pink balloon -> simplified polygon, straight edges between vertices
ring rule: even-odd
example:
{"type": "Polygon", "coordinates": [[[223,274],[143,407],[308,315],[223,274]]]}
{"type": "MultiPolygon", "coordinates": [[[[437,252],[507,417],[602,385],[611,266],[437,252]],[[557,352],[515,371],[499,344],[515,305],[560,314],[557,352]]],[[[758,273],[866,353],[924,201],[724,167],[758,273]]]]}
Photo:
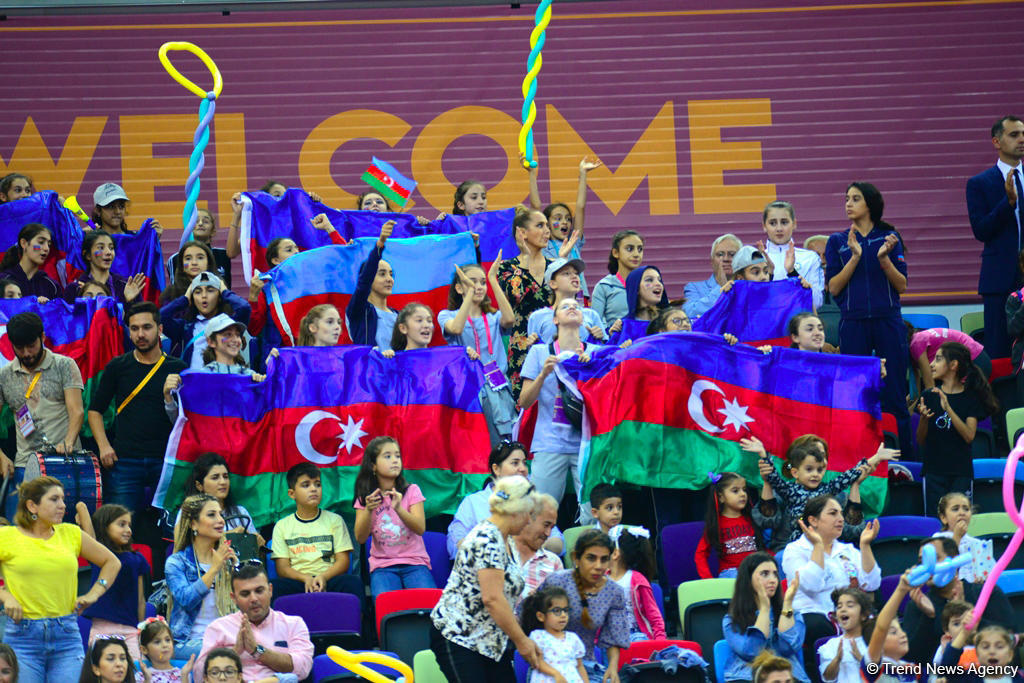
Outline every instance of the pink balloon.
{"type": "Polygon", "coordinates": [[[1019,511],[1015,508],[1014,491],[1015,475],[1018,462],[1024,455],[1024,434],[1008,456],[1005,466],[1002,490],[1004,507],[1008,515],[1018,528],[1004,552],[996,563],[994,568],[987,578],[974,608],[974,614],[970,629],[975,628],[980,620],[999,577],[1017,552],[1024,538],[1024,501],[1021,502],[1019,511]]]}

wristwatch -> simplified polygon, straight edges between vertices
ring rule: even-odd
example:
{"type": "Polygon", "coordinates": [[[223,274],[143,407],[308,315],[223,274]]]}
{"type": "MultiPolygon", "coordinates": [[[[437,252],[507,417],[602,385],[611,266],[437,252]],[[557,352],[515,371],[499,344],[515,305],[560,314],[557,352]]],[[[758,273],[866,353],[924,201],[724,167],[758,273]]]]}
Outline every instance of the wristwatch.
{"type": "Polygon", "coordinates": [[[783,610],[780,615],[786,618],[791,618],[794,616],[794,612],[793,608],[788,610],[783,610]]]}
{"type": "Polygon", "coordinates": [[[252,654],[255,659],[260,660],[263,655],[266,651],[266,648],[261,644],[257,644],[252,654]]]}

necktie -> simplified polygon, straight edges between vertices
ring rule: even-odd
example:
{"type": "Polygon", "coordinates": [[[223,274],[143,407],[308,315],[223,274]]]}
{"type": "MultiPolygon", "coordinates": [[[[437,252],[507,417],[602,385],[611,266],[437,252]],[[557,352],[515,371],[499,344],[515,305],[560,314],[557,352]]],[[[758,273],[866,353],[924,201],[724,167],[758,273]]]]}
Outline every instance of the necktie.
{"type": "Polygon", "coordinates": [[[1017,197],[1016,210],[1016,214],[1018,229],[1018,253],[1021,249],[1021,227],[1024,222],[1024,210],[1022,210],[1022,203],[1024,203],[1024,185],[1023,187],[1019,168],[1015,168],[1013,171],[1015,181],[1017,197]]]}

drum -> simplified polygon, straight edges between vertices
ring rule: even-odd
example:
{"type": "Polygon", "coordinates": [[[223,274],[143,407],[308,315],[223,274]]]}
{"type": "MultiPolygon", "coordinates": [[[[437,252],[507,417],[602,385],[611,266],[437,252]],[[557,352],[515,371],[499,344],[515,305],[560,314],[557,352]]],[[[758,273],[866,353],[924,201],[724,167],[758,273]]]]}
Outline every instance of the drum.
{"type": "Polygon", "coordinates": [[[37,453],[30,457],[26,464],[24,481],[27,482],[41,476],[50,476],[59,480],[64,487],[66,509],[64,521],[73,523],[75,518],[75,507],[78,502],[84,502],[92,515],[102,503],[102,482],[100,465],[96,456],[89,451],[76,451],[70,454],[64,455],[53,452],[47,453],[37,453]]]}

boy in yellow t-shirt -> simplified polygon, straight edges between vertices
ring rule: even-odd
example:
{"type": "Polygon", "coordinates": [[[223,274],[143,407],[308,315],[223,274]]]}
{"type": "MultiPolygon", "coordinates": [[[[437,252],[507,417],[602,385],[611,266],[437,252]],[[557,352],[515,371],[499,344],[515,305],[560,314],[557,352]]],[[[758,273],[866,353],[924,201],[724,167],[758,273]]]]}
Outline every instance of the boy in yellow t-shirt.
{"type": "Polygon", "coordinates": [[[272,554],[278,576],[272,582],[274,596],[326,591],[351,593],[362,599],[365,590],[359,577],[348,573],[352,543],[344,520],[337,514],[319,508],[322,498],[322,489],[319,469],[311,463],[302,463],[291,467],[287,473],[288,494],[296,503],[296,512],[278,521],[273,529],[272,554]]]}

